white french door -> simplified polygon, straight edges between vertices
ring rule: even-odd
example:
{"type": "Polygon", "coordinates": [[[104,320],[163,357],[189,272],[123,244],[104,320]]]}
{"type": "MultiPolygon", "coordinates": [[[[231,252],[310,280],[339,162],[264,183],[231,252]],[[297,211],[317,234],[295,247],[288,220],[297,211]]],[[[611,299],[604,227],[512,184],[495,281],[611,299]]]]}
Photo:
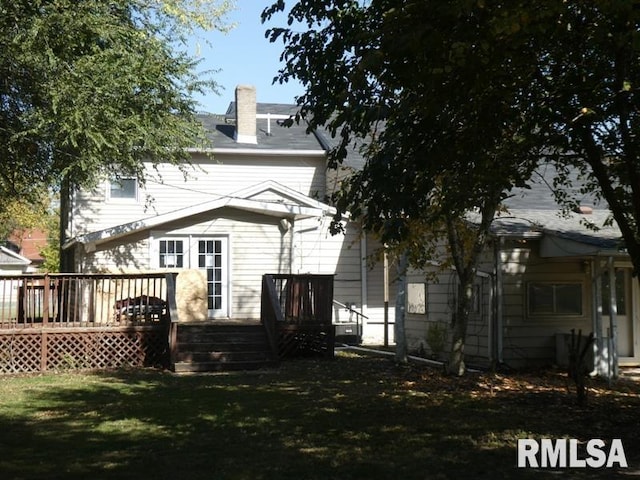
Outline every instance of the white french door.
{"type": "Polygon", "coordinates": [[[208,318],[220,318],[229,317],[230,313],[229,304],[229,264],[228,249],[229,239],[225,236],[162,236],[157,238],[152,251],[152,266],[161,268],[178,269],[198,269],[204,271],[206,280],[207,292],[207,301],[208,318]]]}
{"type": "Polygon", "coordinates": [[[229,317],[228,298],[228,239],[225,237],[212,237],[210,238],[198,238],[194,239],[195,246],[192,250],[192,265],[200,269],[205,271],[207,286],[207,305],[209,318],[229,317]]]}

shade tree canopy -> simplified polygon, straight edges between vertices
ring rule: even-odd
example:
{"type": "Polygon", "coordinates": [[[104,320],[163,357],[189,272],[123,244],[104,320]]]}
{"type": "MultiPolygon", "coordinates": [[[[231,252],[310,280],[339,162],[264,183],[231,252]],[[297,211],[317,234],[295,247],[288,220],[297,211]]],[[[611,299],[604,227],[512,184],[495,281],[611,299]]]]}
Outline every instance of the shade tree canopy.
{"type": "Polygon", "coordinates": [[[189,34],[208,29],[226,29],[225,14],[231,6],[229,1],[173,0],[1,0],[0,5],[0,160],[0,200],[27,196],[44,188],[56,187],[66,178],[76,185],[89,185],[102,174],[117,176],[142,176],[142,160],[178,162],[189,160],[184,147],[194,147],[203,137],[195,117],[195,103],[191,94],[214,90],[217,86],[210,75],[197,75],[195,68],[198,62],[181,47],[189,34]]]}
{"type": "Polygon", "coordinates": [[[345,181],[335,199],[339,213],[349,210],[369,232],[377,234],[383,243],[411,253],[412,263],[419,265],[434,252],[429,246],[437,237],[447,238],[461,287],[454,326],[454,341],[463,344],[471,281],[492,220],[503,199],[514,186],[524,186],[539,162],[554,162],[559,173],[554,183],[557,200],[569,211],[578,201],[568,193],[577,170],[581,193],[592,192],[610,206],[637,271],[640,267],[638,223],[640,216],[640,160],[638,156],[638,87],[639,9],[635,2],[627,0],[543,2],[392,0],[308,0],[293,2],[278,1],[262,13],[265,21],[275,20],[277,12],[286,11],[287,27],[270,27],[266,36],[283,44],[282,58],[286,64],[274,81],[300,80],[306,89],[298,99],[299,113],[313,128],[324,127],[338,140],[330,158],[334,166],[344,160],[355,143],[361,146],[366,166],[345,181]],[[478,209],[482,219],[478,228],[469,231],[463,214],[478,209]]]}
{"type": "MultiPolygon", "coordinates": [[[[421,2],[316,0],[295,3],[288,12],[290,27],[270,29],[267,34],[274,41],[284,41],[283,59],[287,62],[277,80],[299,79],[307,89],[298,100],[301,115],[314,127],[324,127],[338,139],[330,158],[335,166],[344,160],[355,143],[361,146],[366,166],[346,179],[334,199],[340,213],[348,212],[361,221],[365,230],[379,237],[382,244],[401,255],[406,252],[414,266],[421,266],[431,257],[441,240],[446,238],[460,283],[459,305],[452,321],[453,332],[452,371],[463,372],[464,340],[478,258],[487,240],[489,226],[502,200],[513,186],[524,186],[540,156],[540,138],[549,133],[539,126],[538,112],[533,109],[537,93],[531,85],[534,69],[528,60],[536,45],[522,32],[509,28],[517,12],[506,8],[506,18],[499,17],[505,5],[481,5],[474,2],[421,2]],[[478,209],[482,215],[480,228],[471,230],[463,220],[467,210],[478,209]],[[294,29],[302,23],[305,30],[294,29]]],[[[280,1],[265,12],[265,20],[287,5],[280,1]]]]}

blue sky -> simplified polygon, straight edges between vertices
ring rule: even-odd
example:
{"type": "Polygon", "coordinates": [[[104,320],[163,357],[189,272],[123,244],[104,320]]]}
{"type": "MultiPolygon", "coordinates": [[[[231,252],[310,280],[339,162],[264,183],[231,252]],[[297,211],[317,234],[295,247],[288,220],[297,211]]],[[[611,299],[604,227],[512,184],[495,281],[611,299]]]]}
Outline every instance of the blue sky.
{"type": "Polygon", "coordinates": [[[263,25],[260,20],[260,15],[263,9],[273,3],[268,0],[237,0],[237,7],[229,16],[229,21],[236,24],[235,28],[226,34],[215,32],[201,34],[210,44],[200,41],[189,46],[189,53],[203,58],[200,70],[217,69],[221,70],[212,76],[224,89],[219,96],[212,94],[205,97],[195,97],[200,104],[199,110],[212,113],[224,113],[234,97],[235,86],[239,84],[250,84],[256,86],[258,102],[293,103],[296,95],[300,95],[304,91],[299,83],[281,85],[277,83],[272,85],[272,81],[281,65],[279,58],[282,48],[282,43],[271,44],[264,36],[265,30],[271,26],[279,26],[286,25],[286,16],[280,15],[268,24],[263,25]]]}

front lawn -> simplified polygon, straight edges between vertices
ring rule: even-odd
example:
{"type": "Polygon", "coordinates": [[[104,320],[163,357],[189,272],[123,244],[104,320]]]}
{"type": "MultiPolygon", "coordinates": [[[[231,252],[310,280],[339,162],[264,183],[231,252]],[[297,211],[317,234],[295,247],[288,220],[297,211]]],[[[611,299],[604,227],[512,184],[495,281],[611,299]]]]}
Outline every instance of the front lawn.
{"type": "Polygon", "coordinates": [[[560,472],[574,478],[608,478],[640,473],[640,383],[619,380],[611,391],[602,384],[591,385],[589,404],[581,409],[574,405],[574,397],[566,392],[564,375],[552,372],[513,375],[471,374],[463,379],[444,377],[438,370],[417,365],[397,367],[389,359],[342,353],[334,360],[300,360],[284,362],[279,370],[221,375],[180,376],[158,371],[123,371],[89,374],[68,373],[0,378],[0,479],[297,479],[364,479],[557,478],[560,472]],[[629,465],[629,469],[552,471],[516,468],[518,438],[622,439],[629,465]]]}

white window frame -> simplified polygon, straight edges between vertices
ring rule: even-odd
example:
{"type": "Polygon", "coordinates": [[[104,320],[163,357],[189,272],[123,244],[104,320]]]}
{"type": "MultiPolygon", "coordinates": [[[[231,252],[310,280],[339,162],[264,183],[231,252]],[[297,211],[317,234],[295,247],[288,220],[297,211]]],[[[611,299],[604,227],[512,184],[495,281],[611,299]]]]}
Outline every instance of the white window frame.
{"type": "MultiPolygon", "coordinates": [[[[190,268],[190,241],[189,237],[163,237],[155,239],[157,244],[155,250],[155,257],[154,262],[159,269],[173,270],[174,269],[185,269],[190,268]],[[161,254],[161,242],[182,242],[182,252],[179,254],[182,255],[182,266],[173,265],[171,266],[166,265],[163,267],[160,262],[161,254]]],[[[177,261],[177,253],[174,252],[176,259],[177,261]]]]}

